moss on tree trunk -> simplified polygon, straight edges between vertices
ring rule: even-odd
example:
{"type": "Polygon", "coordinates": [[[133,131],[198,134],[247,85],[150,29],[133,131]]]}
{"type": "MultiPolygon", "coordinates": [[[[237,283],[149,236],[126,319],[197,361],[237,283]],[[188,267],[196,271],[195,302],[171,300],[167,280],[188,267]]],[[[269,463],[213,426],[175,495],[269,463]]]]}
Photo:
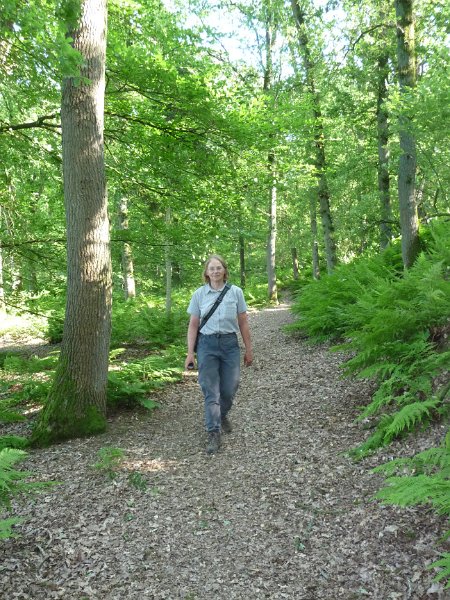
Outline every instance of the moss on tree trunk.
{"type": "Polygon", "coordinates": [[[79,78],[69,77],[63,81],[61,108],[63,169],[67,233],[67,297],[62,348],[54,383],[32,436],[33,445],[45,445],[70,438],[91,435],[106,430],[106,398],[111,320],[112,291],[108,208],[105,176],[103,143],[106,34],[106,0],[82,0],[79,26],[70,33],[74,47],[84,57],[79,78]]]}
{"type": "Polygon", "coordinates": [[[77,437],[84,437],[104,432],[107,426],[105,411],[105,398],[92,398],[91,394],[86,394],[84,390],[77,389],[77,384],[67,376],[64,365],[60,363],[56,374],[55,381],[49,395],[47,403],[43,409],[38,422],[32,434],[31,445],[44,447],[52,444],[77,437]]]}

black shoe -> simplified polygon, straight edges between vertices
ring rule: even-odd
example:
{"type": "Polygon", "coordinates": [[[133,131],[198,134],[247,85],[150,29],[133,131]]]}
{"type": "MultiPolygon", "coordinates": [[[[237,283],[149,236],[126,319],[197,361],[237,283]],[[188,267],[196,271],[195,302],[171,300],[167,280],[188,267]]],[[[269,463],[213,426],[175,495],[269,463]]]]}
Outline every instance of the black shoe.
{"type": "Polygon", "coordinates": [[[221,418],[221,427],[223,432],[228,434],[232,432],[232,426],[227,416],[225,416],[221,418]]]}
{"type": "Polygon", "coordinates": [[[206,448],[207,455],[208,454],[213,454],[215,453],[219,450],[220,446],[220,432],[216,431],[212,431],[214,432],[208,432],[208,442],[206,448]]]}

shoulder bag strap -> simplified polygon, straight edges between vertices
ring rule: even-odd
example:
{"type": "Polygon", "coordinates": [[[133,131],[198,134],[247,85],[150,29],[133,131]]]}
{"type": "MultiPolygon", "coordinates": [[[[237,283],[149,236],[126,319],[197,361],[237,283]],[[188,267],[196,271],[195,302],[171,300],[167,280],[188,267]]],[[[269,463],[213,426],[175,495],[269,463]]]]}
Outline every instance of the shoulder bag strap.
{"type": "Polygon", "coordinates": [[[221,302],[222,302],[223,298],[228,291],[231,287],[228,283],[227,283],[219,296],[216,300],[209,312],[205,316],[202,321],[199,327],[198,331],[200,331],[215,311],[221,302]]]}

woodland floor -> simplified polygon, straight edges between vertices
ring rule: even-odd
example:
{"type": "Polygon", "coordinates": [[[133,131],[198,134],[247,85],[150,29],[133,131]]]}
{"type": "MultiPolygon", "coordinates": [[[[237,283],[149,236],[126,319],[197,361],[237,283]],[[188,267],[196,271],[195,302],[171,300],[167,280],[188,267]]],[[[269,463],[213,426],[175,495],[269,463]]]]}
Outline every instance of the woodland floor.
{"type": "Polygon", "coordinates": [[[358,406],[368,401],[371,392],[369,382],[342,380],[339,366],[345,358],[323,346],[312,346],[283,332],[282,326],[292,320],[287,305],[251,313],[250,320],[256,358],[254,367],[243,370],[241,386],[232,412],[233,432],[224,437],[221,452],[211,458],[205,454],[201,395],[194,372],[164,391],[159,398],[162,408],[152,413],[123,413],[112,417],[108,433],[32,452],[24,464],[40,480],[56,480],[62,483],[33,497],[20,497],[14,503],[14,511],[25,518],[17,538],[0,543],[0,596],[5,599],[132,600],[251,600],[268,599],[315,600],[361,599],[392,600],[439,600],[450,597],[426,567],[448,549],[439,539],[446,529],[446,521],[425,508],[402,509],[384,506],[370,499],[383,480],[369,469],[392,456],[409,455],[441,442],[443,429],[437,426],[360,463],[353,463],[344,453],[369,435],[362,425],[354,422],[358,406]],[[91,466],[98,460],[98,449],[108,447],[123,448],[126,458],[114,481],[91,466]]]}

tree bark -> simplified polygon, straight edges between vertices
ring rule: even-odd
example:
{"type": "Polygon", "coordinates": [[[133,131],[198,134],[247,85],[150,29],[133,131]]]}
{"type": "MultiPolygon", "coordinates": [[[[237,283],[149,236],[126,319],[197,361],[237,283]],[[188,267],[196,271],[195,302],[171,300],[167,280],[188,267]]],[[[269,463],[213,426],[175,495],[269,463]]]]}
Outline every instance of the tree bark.
{"type": "Polygon", "coordinates": [[[276,269],[276,249],[277,227],[277,195],[276,176],[275,172],[276,168],[276,160],[274,154],[270,152],[268,165],[271,176],[272,184],[270,192],[269,208],[267,254],[268,286],[268,292],[269,302],[278,303],[276,269]]]}
{"type": "Polygon", "coordinates": [[[389,139],[388,116],[386,105],[388,91],[387,87],[388,61],[389,57],[387,52],[382,52],[378,59],[377,110],[376,108],[377,120],[378,162],[378,184],[380,203],[380,250],[384,250],[392,239],[392,214],[390,196],[389,153],[388,143],[389,139]]]}
{"type": "Polygon", "coordinates": [[[240,285],[243,290],[246,286],[246,278],[245,255],[245,244],[244,237],[241,232],[239,236],[239,245],[240,267],[240,285]]]}
{"type": "MultiPolygon", "coordinates": [[[[0,313],[6,313],[5,300],[4,280],[3,261],[3,249],[0,245],[0,313]]],[[[0,204],[0,230],[2,225],[2,208],[0,204]]]]}
{"type": "MultiPolygon", "coordinates": [[[[274,150],[272,148],[268,154],[268,159],[267,166],[269,174],[270,188],[269,192],[268,225],[267,252],[268,297],[270,302],[277,303],[278,299],[276,276],[276,249],[277,227],[277,196],[276,173],[276,158],[274,150]]],[[[272,55],[273,49],[276,39],[276,31],[273,24],[273,15],[270,8],[268,8],[266,24],[266,33],[265,44],[266,62],[264,76],[263,90],[265,94],[269,94],[272,86],[273,72],[273,59],[272,55]]],[[[271,133],[268,138],[272,139],[274,137],[271,133]]]]}
{"type": "Polygon", "coordinates": [[[319,256],[318,239],[317,216],[317,199],[315,195],[310,197],[310,217],[311,239],[312,265],[312,270],[313,278],[316,280],[320,279],[320,269],[319,256]]]}
{"type": "Polygon", "coordinates": [[[315,166],[318,185],[317,190],[324,241],[328,273],[332,272],[337,262],[334,226],[330,206],[330,194],[326,174],[326,164],[325,141],[320,99],[314,75],[314,65],[311,56],[309,37],[306,28],[306,15],[298,0],[291,0],[292,11],[297,31],[299,43],[303,53],[307,87],[313,103],[315,158],[315,166]]]}
{"type": "Polygon", "coordinates": [[[412,266],[419,252],[419,224],[415,188],[416,166],[416,147],[415,138],[412,127],[412,122],[407,105],[407,99],[416,84],[415,33],[413,6],[413,0],[395,0],[395,5],[397,20],[397,52],[400,93],[403,100],[404,112],[399,116],[401,153],[399,164],[398,185],[403,264],[406,269],[412,266]]]}
{"type": "Polygon", "coordinates": [[[292,261],[293,271],[293,278],[295,281],[299,279],[299,267],[297,249],[296,247],[292,247],[291,250],[292,261]]]}
{"type": "Polygon", "coordinates": [[[166,235],[166,242],[164,250],[165,256],[166,293],[165,304],[165,311],[167,316],[170,316],[172,307],[172,270],[171,251],[169,238],[168,233],[170,228],[171,220],[171,208],[167,206],[165,215],[166,235]]]}
{"type": "MultiPolygon", "coordinates": [[[[125,301],[136,297],[136,288],[134,274],[133,255],[131,246],[127,241],[122,242],[121,259],[123,289],[125,301]]],[[[128,212],[128,201],[126,197],[122,196],[119,201],[118,214],[119,226],[119,230],[128,231],[129,227],[128,212]]]]}
{"type": "Polygon", "coordinates": [[[63,81],[61,111],[63,170],[67,233],[67,300],[62,347],[54,382],[32,437],[33,444],[45,445],[56,441],[100,432],[106,428],[106,398],[111,320],[111,272],[109,226],[104,163],[103,123],[105,78],[106,24],[106,0],[83,0],[78,27],[70,33],[74,47],[82,54],[83,62],[79,78],[71,77],[63,81]]]}

